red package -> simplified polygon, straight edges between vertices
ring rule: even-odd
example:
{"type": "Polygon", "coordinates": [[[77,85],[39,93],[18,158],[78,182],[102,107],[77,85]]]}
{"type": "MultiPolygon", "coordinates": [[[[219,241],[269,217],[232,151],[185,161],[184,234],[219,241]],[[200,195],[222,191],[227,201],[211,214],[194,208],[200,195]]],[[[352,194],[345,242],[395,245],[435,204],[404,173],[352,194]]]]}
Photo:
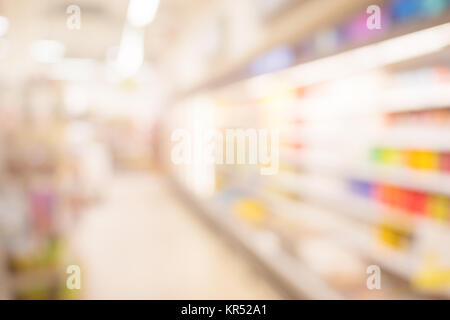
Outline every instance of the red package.
{"type": "Polygon", "coordinates": [[[424,215],[426,210],[425,211],[427,200],[427,195],[421,192],[411,191],[406,191],[404,195],[404,201],[405,209],[411,213],[422,215],[424,215]]]}
{"type": "Polygon", "coordinates": [[[384,190],[383,186],[378,184],[374,184],[372,190],[372,197],[375,201],[379,202],[383,202],[384,196],[383,192],[384,190]]]}
{"type": "Polygon", "coordinates": [[[403,198],[403,194],[404,194],[403,190],[400,189],[396,187],[391,187],[390,190],[390,194],[389,199],[390,205],[394,207],[395,208],[401,208],[402,205],[404,201],[403,198]]]}
{"type": "Polygon", "coordinates": [[[439,161],[440,170],[447,173],[450,173],[450,153],[442,153],[439,158],[440,158],[439,161]]]}
{"type": "Polygon", "coordinates": [[[382,202],[387,205],[392,206],[394,205],[394,187],[388,185],[384,185],[383,187],[382,185],[382,202]]]}

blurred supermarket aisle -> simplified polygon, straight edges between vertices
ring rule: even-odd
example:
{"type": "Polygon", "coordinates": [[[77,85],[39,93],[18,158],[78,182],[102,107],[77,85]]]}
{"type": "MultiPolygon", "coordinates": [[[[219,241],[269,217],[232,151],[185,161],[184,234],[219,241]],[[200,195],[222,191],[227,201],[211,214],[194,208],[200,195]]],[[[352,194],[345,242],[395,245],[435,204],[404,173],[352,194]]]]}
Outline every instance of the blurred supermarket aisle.
{"type": "Polygon", "coordinates": [[[103,202],[89,210],[80,222],[74,234],[75,247],[81,259],[83,284],[82,297],[88,299],[276,299],[281,297],[258,273],[254,273],[253,267],[200,221],[175,197],[164,179],[156,174],[130,173],[121,173],[116,176],[103,202]]]}
{"type": "Polygon", "coordinates": [[[79,295],[66,285],[66,266],[80,263],[83,281],[82,298],[276,298],[280,295],[264,279],[276,278],[292,296],[307,299],[361,299],[450,298],[450,55],[450,0],[108,0],[78,0],[76,6],[54,0],[0,0],[0,252],[0,299],[76,299],[79,295]],[[162,176],[172,180],[186,201],[201,211],[212,227],[225,232],[246,252],[241,256],[217,234],[207,228],[192,210],[177,198],[162,176]],[[266,274],[255,273],[250,256],[266,274]],[[67,249],[68,238],[74,241],[75,255],[67,249]],[[157,166],[160,173],[139,173],[157,166]]]}

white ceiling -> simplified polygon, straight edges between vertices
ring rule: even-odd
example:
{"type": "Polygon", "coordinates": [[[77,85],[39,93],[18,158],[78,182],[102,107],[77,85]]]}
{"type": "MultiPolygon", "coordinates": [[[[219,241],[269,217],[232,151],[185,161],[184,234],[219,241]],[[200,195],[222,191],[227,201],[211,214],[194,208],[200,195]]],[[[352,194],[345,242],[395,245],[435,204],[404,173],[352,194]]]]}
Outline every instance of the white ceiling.
{"type": "MultiPolygon", "coordinates": [[[[6,36],[9,40],[13,55],[26,49],[27,45],[34,40],[46,39],[51,40],[58,40],[66,45],[66,57],[104,59],[109,47],[119,45],[122,32],[125,22],[128,0],[13,0],[0,0],[0,15],[6,16],[10,21],[10,30],[6,36]],[[81,30],[69,30],[65,24],[69,16],[66,12],[66,7],[75,4],[81,8],[81,30]]],[[[209,0],[161,0],[160,8],[155,20],[146,30],[146,58],[156,58],[168,46],[177,39],[185,26],[203,4],[209,0]]]]}
{"type": "MultiPolygon", "coordinates": [[[[173,79],[181,78],[180,71],[184,67],[187,80],[191,84],[196,81],[202,82],[212,74],[222,74],[248,60],[257,53],[298,36],[301,32],[306,33],[318,23],[321,16],[325,20],[344,11],[356,3],[380,0],[336,0],[331,3],[327,0],[275,0],[160,0],[160,6],[155,19],[145,30],[145,59],[155,66],[162,66],[163,73],[173,79]],[[293,5],[275,20],[267,21],[259,17],[262,1],[293,5]],[[221,44],[215,46],[216,55],[209,59],[204,58],[200,51],[208,49],[208,37],[220,37],[221,44]],[[218,31],[213,29],[217,27],[214,22],[225,22],[218,31]],[[196,74],[198,79],[192,78],[196,74]]],[[[87,58],[105,61],[108,49],[119,45],[126,20],[126,13],[129,0],[0,0],[0,15],[6,16],[10,21],[10,29],[5,37],[8,41],[9,51],[8,57],[0,61],[0,78],[11,80],[14,76],[21,75],[24,79],[28,71],[36,68],[29,56],[29,46],[36,40],[58,40],[66,46],[66,58],[87,58]],[[81,30],[69,30],[66,25],[69,16],[66,12],[68,5],[78,5],[81,9],[81,30]]]]}

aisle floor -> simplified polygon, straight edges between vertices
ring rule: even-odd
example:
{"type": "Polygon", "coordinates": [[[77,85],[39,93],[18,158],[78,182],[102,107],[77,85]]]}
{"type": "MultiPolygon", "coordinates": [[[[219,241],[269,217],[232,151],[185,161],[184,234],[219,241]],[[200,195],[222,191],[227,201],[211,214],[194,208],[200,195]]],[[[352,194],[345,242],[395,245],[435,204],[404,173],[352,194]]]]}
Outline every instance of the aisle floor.
{"type": "Polygon", "coordinates": [[[142,173],[122,173],[115,176],[102,202],[86,211],[78,223],[73,237],[75,250],[79,258],[83,284],[81,290],[82,298],[89,299],[281,299],[280,293],[268,283],[261,273],[257,272],[242,253],[238,252],[198,218],[196,214],[175,196],[165,179],[156,174],[142,173]]]}

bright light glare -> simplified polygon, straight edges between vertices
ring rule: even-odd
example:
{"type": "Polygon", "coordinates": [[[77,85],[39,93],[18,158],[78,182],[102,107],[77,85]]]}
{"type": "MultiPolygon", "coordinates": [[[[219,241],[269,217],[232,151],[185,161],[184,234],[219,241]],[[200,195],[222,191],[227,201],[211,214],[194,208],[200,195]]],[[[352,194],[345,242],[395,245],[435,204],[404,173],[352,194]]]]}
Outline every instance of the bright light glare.
{"type": "Polygon", "coordinates": [[[50,40],[40,40],[32,43],[30,50],[30,54],[33,59],[37,62],[44,63],[55,63],[59,61],[63,58],[65,52],[65,48],[63,44],[59,42],[50,40]]]}
{"type": "Polygon", "coordinates": [[[9,28],[9,21],[6,17],[2,16],[0,16],[0,37],[6,34],[9,28]]]}
{"type": "Polygon", "coordinates": [[[128,22],[132,25],[136,27],[142,27],[150,23],[154,20],[159,4],[159,0],[131,0],[129,5],[127,14],[128,22]]]}
{"type": "Polygon", "coordinates": [[[142,32],[140,30],[129,27],[126,27],[123,34],[119,52],[118,55],[116,66],[117,71],[124,77],[130,77],[138,72],[143,63],[144,55],[144,41],[142,32]]]}

